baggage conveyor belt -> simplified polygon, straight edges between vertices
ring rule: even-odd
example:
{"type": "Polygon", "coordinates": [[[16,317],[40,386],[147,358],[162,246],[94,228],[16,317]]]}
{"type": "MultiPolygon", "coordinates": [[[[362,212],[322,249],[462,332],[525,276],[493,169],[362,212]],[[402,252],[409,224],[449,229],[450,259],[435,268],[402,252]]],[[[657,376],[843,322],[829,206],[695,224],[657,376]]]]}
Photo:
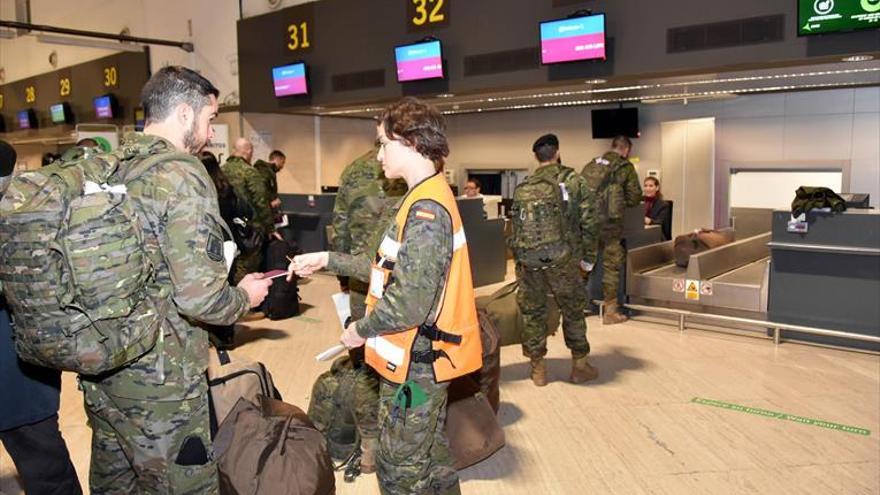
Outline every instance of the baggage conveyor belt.
{"type": "Polygon", "coordinates": [[[731,243],[690,256],[688,267],[679,267],[674,261],[672,241],[647,246],[629,251],[627,262],[627,292],[629,303],[686,310],[699,313],[708,313],[762,319],[766,319],[770,254],[767,244],[770,240],[770,231],[737,240],[735,232],[729,231],[735,240],[731,243]]]}

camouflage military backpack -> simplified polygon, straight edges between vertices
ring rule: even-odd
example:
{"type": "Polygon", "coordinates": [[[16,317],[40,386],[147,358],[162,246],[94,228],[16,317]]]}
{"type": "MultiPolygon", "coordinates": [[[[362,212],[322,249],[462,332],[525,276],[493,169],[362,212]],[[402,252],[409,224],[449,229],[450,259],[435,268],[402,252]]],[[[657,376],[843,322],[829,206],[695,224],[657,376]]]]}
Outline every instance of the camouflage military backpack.
{"type": "Polygon", "coordinates": [[[153,277],[152,263],[144,247],[143,229],[125,185],[159,162],[171,159],[193,159],[187,155],[157,154],[139,161],[133,153],[126,157],[124,150],[102,155],[86,151],[37,170],[24,173],[14,179],[0,202],[0,284],[12,311],[17,352],[22,359],[42,366],[92,375],[114,370],[138,358],[155,345],[162,316],[169,302],[156,302],[146,295],[146,287],[153,277]]]}
{"type": "Polygon", "coordinates": [[[320,375],[313,386],[308,412],[309,417],[326,438],[329,452],[333,459],[347,462],[358,450],[360,445],[359,426],[369,423],[376,429],[379,401],[379,381],[377,375],[365,365],[358,367],[353,366],[352,360],[346,355],[333,362],[331,370],[320,375]]]}
{"type": "Polygon", "coordinates": [[[617,170],[626,163],[626,159],[619,159],[607,153],[599,157],[596,157],[585,166],[582,173],[590,190],[596,192],[597,208],[602,221],[622,219],[624,212],[624,195],[623,186],[616,179],[617,170]]]}
{"type": "Polygon", "coordinates": [[[796,217],[802,214],[815,209],[828,208],[832,211],[839,213],[846,210],[846,204],[845,200],[832,190],[826,187],[801,186],[796,191],[796,195],[791,205],[792,216],[796,217]]]}
{"type": "MultiPolygon", "coordinates": [[[[546,177],[532,175],[516,187],[513,194],[511,210],[512,222],[512,237],[508,241],[517,262],[530,269],[538,269],[556,265],[570,259],[571,251],[567,237],[565,217],[566,200],[563,196],[562,185],[546,177]]],[[[561,183],[565,177],[560,177],[561,183]]]]}

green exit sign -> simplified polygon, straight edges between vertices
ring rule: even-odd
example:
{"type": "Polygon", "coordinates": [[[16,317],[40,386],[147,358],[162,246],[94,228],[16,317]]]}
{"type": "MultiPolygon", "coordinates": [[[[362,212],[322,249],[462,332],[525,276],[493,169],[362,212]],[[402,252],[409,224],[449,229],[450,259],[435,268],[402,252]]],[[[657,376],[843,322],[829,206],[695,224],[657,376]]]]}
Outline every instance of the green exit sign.
{"type": "Polygon", "coordinates": [[[880,0],[798,0],[798,35],[810,35],[880,28],[880,0]]]}

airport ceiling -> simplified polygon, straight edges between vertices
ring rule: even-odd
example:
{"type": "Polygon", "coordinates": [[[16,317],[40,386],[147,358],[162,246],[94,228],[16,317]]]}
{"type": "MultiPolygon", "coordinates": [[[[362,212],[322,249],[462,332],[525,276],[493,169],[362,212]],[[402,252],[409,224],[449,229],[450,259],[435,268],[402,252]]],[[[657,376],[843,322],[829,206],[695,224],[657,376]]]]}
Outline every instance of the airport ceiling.
{"type": "MultiPolygon", "coordinates": [[[[422,96],[448,115],[575,106],[587,106],[615,104],[685,104],[699,101],[731,99],[751,94],[876,86],[880,86],[880,56],[863,55],[850,62],[837,59],[833,62],[740,69],[735,68],[722,72],[603,80],[595,79],[529,88],[510,88],[464,94],[440,94],[422,96]]],[[[301,108],[291,113],[344,117],[373,118],[387,101],[373,101],[364,103],[322,107],[316,106],[305,111],[301,108]]]]}

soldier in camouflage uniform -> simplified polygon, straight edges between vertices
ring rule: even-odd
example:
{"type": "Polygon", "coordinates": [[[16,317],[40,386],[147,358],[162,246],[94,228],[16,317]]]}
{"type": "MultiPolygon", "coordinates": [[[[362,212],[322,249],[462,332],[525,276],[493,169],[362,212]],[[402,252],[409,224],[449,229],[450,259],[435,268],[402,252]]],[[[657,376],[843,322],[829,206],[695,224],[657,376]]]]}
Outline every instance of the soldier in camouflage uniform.
{"type": "MultiPolygon", "coordinates": [[[[332,249],[336,252],[358,256],[374,252],[385,226],[390,218],[394,199],[406,193],[406,183],[399,179],[387,179],[377,158],[379,147],[377,146],[352,161],[343,171],[334,207],[333,227],[335,232],[332,249]]],[[[358,425],[362,438],[361,473],[375,472],[375,448],[378,435],[377,411],[378,402],[368,403],[356,401],[361,410],[357,411],[358,425]]],[[[364,318],[368,284],[353,277],[348,280],[351,322],[364,318]]],[[[363,366],[363,351],[359,348],[350,351],[356,371],[376,376],[368,366],[363,366]]],[[[366,391],[357,389],[354,394],[367,395],[366,391]]]]}
{"type": "MultiPolygon", "coordinates": [[[[228,286],[222,246],[225,233],[217,204],[216,192],[206,171],[197,160],[177,160],[163,161],[128,185],[128,192],[144,223],[144,241],[155,271],[148,293],[167,308],[156,346],[125,368],[99,377],[80,377],[87,415],[93,432],[90,477],[92,494],[154,493],[159,494],[210,494],[218,492],[218,475],[211,451],[206,380],[208,333],[189,322],[193,319],[213,324],[230,324],[263,299],[271,282],[256,274],[244,278],[237,288],[228,286]]],[[[148,121],[143,134],[129,134],[120,145],[143,157],[183,151],[196,154],[211,137],[210,122],[217,113],[217,90],[210,82],[191,70],[180,67],[165,67],[150,78],[141,94],[148,121]]]]}
{"type": "Polygon", "coordinates": [[[549,134],[539,138],[534,144],[532,149],[539,166],[533,173],[532,177],[547,177],[563,191],[561,196],[565,204],[564,215],[570,258],[542,269],[529,269],[517,259],[516,274],[519,283],[517,302],[524,318],[522,353],[531,360],[531,379],[536,386],[545,386],[547,382],[544,358],[546,354],[547,298],[549,293],[555,298],[563,320],[562,326],[565,342],[572,355],[572,368],[570,379],[573,383],[580,383],[598,378],[598,371],[588,363],[590,348],[586,335],[587,330],[584,312],[586,301],[581,288],[582,284],[578,265],[587,266],[595,262],[595,258],[590,258],[585,251],[586,241],[596,236],[589,209],[589,193],[585,181],[573,169],[560,164],[559,141],[555,135],[549,134]]]}
{"type": "MultiPolygon", "coordinates": [[[[335,234],[332,248],[336,252],[358,256],[368,253],[374,252],[385,226],[390,217],[389,213],[395,200],[407,192],[406,183],[399,179],[387,179],[383,173],[381,163],[376,159],[379,149],[377,145],[350,163],[342,173],[338,192],[334,206],[333,227],[335,234]]],[[[351,316],[354,321],[364,317],[367,286],[365,282],[352,278],[349,282],[351,316]]]]}
{"type": "Polygon", "coordinates": [[[283,169],[286,163],[286,155],[279,150],[274,150],[269,154],[268,161],[258,160],[254,163],[254,168],[260,173],[264,180],[265,187],[268,194],[271,197],[270,206],[274,213],[281,205],[281,201],[278,196],[277,173],[283,169]]]}
{"type": "Polygon", "coordinates": [[[589,251],[603,251],[603,273],[602,284],[605,303],[603,324],[613,324],[625,322],[628,318],[620,312],[617,298],[621,270],[625,264],[626,253],[621,241],[623,230],[623,216],[626,208],[638,205],[642,197],[641,185],[635,168],[628,158],[632,148],[631,140],[624,136],[617,136],[612,141],[612,149],[601,156],[594,159],[585,166],[581,173],[584,177],[595,200],[595,207],[598,214],[594,217],[600,224],[597,242],[588,247],[589,251]]]}
{"type": "MultiPolygon", "coordinates": [[[[384,495],[401,494],[460,494],[457,474],[444,430],[448,382],[436,382],[432,363],[410,362],[407,377],[425,392],[425,402],[401,412],[394,403],[398,385],[383,377],[380,386],[379,416],[380,430],[377,472],[381,491],[384,495]]],[[[435,317],[441,309],[440,302],[450,267],[449,257],[453,250],[452,213],[437,202],[421,199],[409,210],[391,279],[380,300],[366,317],[349,325],[344,332],[341,341],[350,348],[362,347],[369,338],[411,329],[435,317]]],[[[391,106],[381,116],[377,134],[381,144],[378,157],[388,178],[405,178],[410,191],[433,178],[448,152],[442,118],[436,110],[414,99],[406,99],[391,106]]],[[[369,280],[374,252],[357,257],[335,252],[298,255],[289,268],[304,277],[322,268],[363,280],[369,280]]],[[[412,353],[430,353],[433,341],[419,333],[413,342],[412,353]]],[[[400,226],[392,220],[383,235],[396,240],[400,226]]],[[[392,214],[396,215],[403,202],[395,204],[392,214]]],[[[458,291],[454,286],[447,291],[458,291]]]]}
{"type": "MultiPolygon", "coordinates": [[[[245,199],[251,206],[254,212],[254,218],[250,219],[254,228],[263,233],[267,240],[271,235],[281,239],[275,232],[274,217],[271,207],[271,201],[276,198],[266,189],[266,183],[262,174],[250,164],[253,153],[253,145],[247,138],[239,138],[235,143],[232,155],[222,167],[223,172],[235,191],[237,197],[245,199]]],[[[242,252],[236,260],[234,270],[233,281],[237,283],[247,273],[255,272],[260,269],[263,256],[263,250],[262,246],[250,252],[242,252]]]]}

